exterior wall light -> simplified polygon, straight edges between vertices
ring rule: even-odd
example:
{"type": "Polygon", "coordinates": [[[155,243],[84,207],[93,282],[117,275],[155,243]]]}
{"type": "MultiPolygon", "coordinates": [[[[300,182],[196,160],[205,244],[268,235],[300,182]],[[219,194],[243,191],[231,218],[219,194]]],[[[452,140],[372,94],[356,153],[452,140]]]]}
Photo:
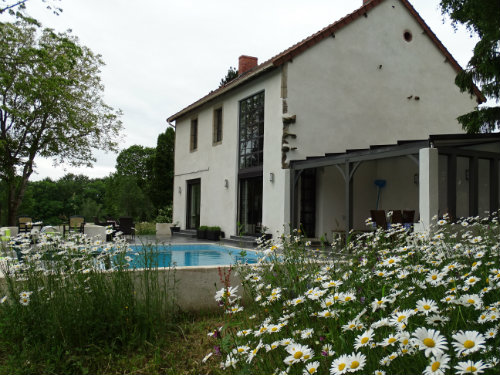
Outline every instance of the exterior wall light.
{"type": "Polygon", "coordinates": [[[417,173],[415,173],[413,177],[413,181],[415,185],[418,185],[419,183],[419,174],[417,173]]]}
{"type": "Polygon", "coordinates": [[[269,176],[269,180],[270,182],[274,182],[274,174],[272,171],[269,176]]]}
{"type": "Polygon", "coordinates": [[[182,193],[182,189],[180,185],[178,188],[178,193],[181,194],[182,193]]]}
{"type": "Polygon", "coordinates": [[[224,187],[227,189],[229,187],[229,183],[228,179],[225,179],[224,182],[224,187]]]}

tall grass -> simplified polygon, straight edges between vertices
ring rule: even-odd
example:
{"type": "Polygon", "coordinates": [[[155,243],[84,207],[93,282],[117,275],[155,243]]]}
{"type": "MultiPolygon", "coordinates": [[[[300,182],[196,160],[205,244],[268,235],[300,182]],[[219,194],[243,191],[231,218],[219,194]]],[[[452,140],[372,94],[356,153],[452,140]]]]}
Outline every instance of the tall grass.
{"type": "Polygon", "coordinates": [[[157,247],[153,245],[143,247],[144,268],[138,272],[129,269],[129,248],[125,240],[119,238],[112,243],[99,243],[81,235],[74,235],[66,238],[42,236],[37,244],[31,244],[29,238],[20,237],[2,250],[7,257],[2,266],[4,277],[2,286],[3,298],[0,307],[0,351],[14,364],[21,364],[24,369],[32,364],[46,363],[45,372],[81,372],[82,364],[78,361],[72,363],[71,356],[91,352],[96,348],[113,351],[136,346],[147,340],[154,340],[165,331],[174,316],[173,289],[175,285],[172,272],[161,272],[152,260],[157,247]]]}
{"type": "Polygon", "coordinates": [[[490,220],[471,218],[452,224],[443,219],[426,233],[411,233],[397,226],[388,231],[379,230],[362,235],[342,248],[335,244],[330,253],[310,249],[297,232],[263,248],[262,262],[255,266],[242,266],[237,269],[250,302],[242,304],[234,289],[227,287],[217,293],[216,298],[225,309],[228,317],[225,325],[213,335],[219,341],[220,355],[212,355],[207,361],[219,360],[228,373],[247,374],[341,374],[350,373],[382,375],[387,374],[415,374],[434,375],[457,374],[497,374],[500,366],[500,228],[497,217],[490,220]]]}

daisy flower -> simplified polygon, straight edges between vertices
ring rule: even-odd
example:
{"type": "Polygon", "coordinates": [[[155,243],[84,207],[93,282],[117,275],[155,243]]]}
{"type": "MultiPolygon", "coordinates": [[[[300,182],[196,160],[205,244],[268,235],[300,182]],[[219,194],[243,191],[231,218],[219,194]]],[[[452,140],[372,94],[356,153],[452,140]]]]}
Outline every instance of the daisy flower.
{"type": "Polygon", "coordinates": [[[435,356],[444,352],[447,348],[447,344],[446,339],[439,331],[432,329],[428,329],[421,327],[416,329],[413,335],[415,337],[414,344],[418,346],[418,349],[425,351],[425,356],[429,357],[431,354],[435,356]]]}
{"type": "Polygon", "coordinates": [[[429,313],[438,311],[438,307],[435,301],[434,301],[430,299],[425,299],[425,298],[418,301],[417,300],[417,305],[416,310],[421,313],[422,313],[427,316],[429,313]]]}
{"type": "Polygon", "coordinates": [[[450,358],[448,355],[444,354],[439,354],[437,355],[432,357],[430,363],[425,369],[423,373],[423,375],[444,375],[446,369],[449,369],[449,364],[450,358]]]}
{"type": "Polygon", "coordinates": [[[385,309],[386,305],[390,300],[386,297],[382,297],[381,299],[375,299],[371,304],[372,310],[373,312],[379,309],[385,309]]]}
{"type": "Polygon", "coordinates": [[[341,356],[333,361],[331,366],[330,373],[332,375],[340,375],[346,373],[348,369],[349,357],[348,355],[341,355],[341,356]]]}
{"type": "Polygon", "coordinates": [[[360,335],[355,339],[355,343],[354,348],[358,349],[364,346],[369,346],[371,341],[373,337],[374,332],[373,329],[369,329],[364,332],[364,333],[360,335]]]}
{"type": "Polygon", "coordinates": [[[364,354],[356,353],[352,353],[348,358],[348,362],[347,366],[349,372],[355,372],[363,369],[365,365],[366,361],[366,357],[364,354]]]}
{"type": "Polygon", "coordinates": [[[485,332],[485,335],[487,339],[491,338],[495,338],[498,330],[497,328],[491,328],[485,332]]]}
{"type": "Polygon", "coordinates": [[[458,356],[463,355],[461,354],[467,355],[469,354],[485,348],[485,337],[477,331],[460,331],[452,336],[456,341],[452,343],[458,356]]]}
{"type": "Polygon", "coordinates": [[[317,373],[317,370],[320,364],[318,361],[314,361],[314,362],[307,364],[303,372],[304,375],[308,375],[317,373]]]}
{"type": "Polygon", "coordinates": [[[483,371],[489,367],[489,366],[481,361],[482,360],[475,362],[470,360],[465,362],[460,362],[454,367],[457,371],[457,374],[462,375],[469,374],[473,374],[473,375],[482,373],[483,371]]]}
{"type": "Polygon", "coordinates": [[[307,346],[293,343],[286,347],[286,350],[290,355],[284,359],[285,364],[290,365],[301,361],[304,362],[310,359],[314,356],[314,351],[307,346]]]}

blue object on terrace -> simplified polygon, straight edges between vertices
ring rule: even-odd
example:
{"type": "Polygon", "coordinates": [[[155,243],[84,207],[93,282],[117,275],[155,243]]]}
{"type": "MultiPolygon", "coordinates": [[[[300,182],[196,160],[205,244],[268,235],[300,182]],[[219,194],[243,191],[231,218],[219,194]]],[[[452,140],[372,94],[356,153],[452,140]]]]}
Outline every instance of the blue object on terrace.
{"type": "Polygon", "coordinates": [[[381,189],[386,186],[386,180],[380,179],[378,179],[374,181],[375,184],[378,188],[377,200],[376,205],[376,210],[378,210],[380,195],[381,189]]]}

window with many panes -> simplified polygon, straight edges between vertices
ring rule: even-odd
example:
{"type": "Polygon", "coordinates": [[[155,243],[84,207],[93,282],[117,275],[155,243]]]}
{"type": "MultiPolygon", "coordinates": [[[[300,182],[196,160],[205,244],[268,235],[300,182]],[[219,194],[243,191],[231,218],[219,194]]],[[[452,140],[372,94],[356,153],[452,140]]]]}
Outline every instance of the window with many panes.
{"type": "Polygon", "coordinates": [[[213,118],[213,144],[217,144],[222,142],[223,130],[223,116],[222,107],[221,107],[214,109],[213,118]]]}
{"type": "Polygon", "coordinates": [[[198,134],[198,120],[196,119],[192,119],[191,121],[190,140],[190,151],[194,151],[197,150],[198,134]]]}
{"type": "Polygon", "coordinates": [[[240,101],[239,124],[239,168],[242,169],[256,167],[263,165],[264,120],[264,92],[261,92],[240,101]]]}

